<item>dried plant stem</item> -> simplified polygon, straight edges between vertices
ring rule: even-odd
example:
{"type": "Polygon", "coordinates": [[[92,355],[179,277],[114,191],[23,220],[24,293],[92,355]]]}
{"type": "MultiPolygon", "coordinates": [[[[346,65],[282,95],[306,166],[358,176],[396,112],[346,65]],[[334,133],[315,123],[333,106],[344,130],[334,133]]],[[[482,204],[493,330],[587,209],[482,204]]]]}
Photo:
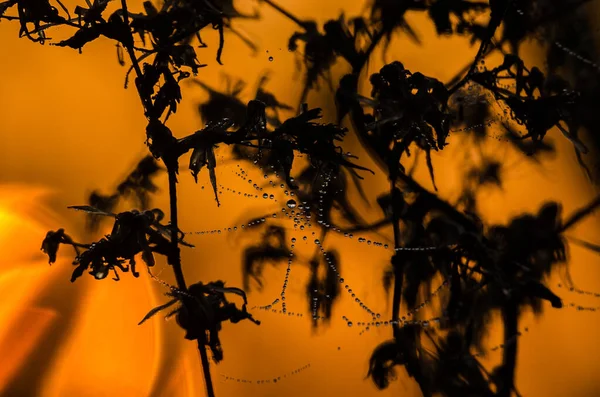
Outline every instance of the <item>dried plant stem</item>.
{"type": "MultiPolygon", "coordinates": [[[[178,245],[179,241],[178,215],[177,204],[177,177],[178,165],[177,161],[167,161],[163,158],[168,174],[170,210],[170,219],[172,231],[171,239],[172,247],[171,255],[169,257],[169,263],[172,267],[178,288],[183,292],[187,292],[187,287],[181,265],[181,261],[180,250],[178,245]]],[[[206,336],[203,331],[201,336],[197,341],[201,359],[204,379],[208,397],[215,397],[210,371],[210,367],[206,349],[206,336]]],[[[154,113],[152,100],[146,94],[145,96],[136,84],[137,90],[145,110],[146,114],[153,118],[160,117],[154,113]]],[[[138,78],[141,78],[143,74],[135,55],[132,39],[131,44],[125,45],[126,49],[138,78]]],[[[129,27],[129,16],[126,0],[121,0],[124,22],[129,27]]],[[[184,302],[191,314],[195,312],[193,305],[190,305],[186,300],[184,302]]]]}
{"type": "MultiPolygon", "coordinates": [[[[187,291],[187,287],[181,265],[181,261],[180,250],[178,244],[179,240],[178,231],[177,186],[176,171],[169,166],[168,173],[170,208],[170,216],[172,231],[172,255],[169,260],[171,266],[172,266],[178,287],[181,291],[187,291]]],[[[208,397],[215,397],[210,370],[210,366],[206,350],[206,337],[204,331],[201,336],[197,341],[200,354],[204,378],[208,397]]],[[[194,310],[190,310],[193,314],[194,310]]]]}
{"type": "Polygon", "coordinates": [[[182,270],[181,263],[180,250],[178,244],[178,222],[177,199],[177,188],[176,186],[177,182],[175,170],[169,168],[168,173],[170,209],[170,225],[172,229],[171,244],[172,242],[172,254],[169,259],[169,262],[173,269],[178,288],[183,291],[187,291],[187,287],[182,270]]]}
{"type": "MultiPolygon", "coordinates": [[[[399,317],[401,300],[403,277],[403,270],[399,253],[401,251],[396,251],[392,257],[391,262],[394,273],[394,282],[393,297],[392,316],[394,333],[395,335],[399,326],[399,317]]],[[[396,180],[394,177],[391,181],[390,191],[392,198],[392,220],[394,240],[394,248],[396,249],[400,248],[401,240],[399,220],[400,222],[400,217],[398,213],[397,206],[393,203],[398,203],[400,198],[397,197],[399,192],[397,188],[395,188],[396,180]]]]}
{"type": "Polygon", "coordinates": [[[212,379],[210,373],[210,366],[206,349],[205,338],[207,337],[203,334],[202,338],[198,340],[198,348],[200,352],[202,366],[207,393],[207,397],[214,397],[215,395],[213,387],[212,379]]]}
{"type": "Polygon", "coordinates": [[[504,343],[505,347],[503,352],[502,373],[501,382],[498,388],[498,397],[510,397],[515,387],[515,373],[517,358],[517,353],[518,343],[517,338],[509,344],[509,340],[518,333],[518,323],[519,311],[518,304],[512,300],[502,309],[502,313],[504,330],[504,343]]]}

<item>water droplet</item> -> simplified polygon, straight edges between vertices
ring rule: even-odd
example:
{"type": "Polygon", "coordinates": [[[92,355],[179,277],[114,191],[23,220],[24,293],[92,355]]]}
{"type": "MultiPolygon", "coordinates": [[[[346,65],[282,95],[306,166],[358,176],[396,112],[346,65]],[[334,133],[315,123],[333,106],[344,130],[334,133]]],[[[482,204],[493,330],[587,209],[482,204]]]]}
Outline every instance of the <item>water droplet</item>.
{"type": "Polygon", "coordinates": [[[269,62],[271,62],[275,59],[271,56],[268,58],[269,62]]]}
{"type": "Polygon", "coordinates": [[[291,199],[289,200],[288,200],[286,204],[287,204],[287,207],[292,209],[296,207],[297,204],[295,200],[291,199]]]}
{"type": "Polygon", "coordinates": [[[264,199],[266,199],[270,196],[266,193],[264,193],[263,196],[264,199]]]}

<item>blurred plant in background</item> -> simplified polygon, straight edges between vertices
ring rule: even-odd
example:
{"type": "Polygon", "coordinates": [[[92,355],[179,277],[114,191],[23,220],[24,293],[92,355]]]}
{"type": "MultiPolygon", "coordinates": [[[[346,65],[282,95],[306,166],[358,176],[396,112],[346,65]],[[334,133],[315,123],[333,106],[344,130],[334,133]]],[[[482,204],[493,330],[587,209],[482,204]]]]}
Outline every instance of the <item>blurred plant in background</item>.
{"type": "MultiPolygon", "coordinates": [[[[598,198],[570,216],[562,217],[560,203],[548,202],[536,213],[517,216],[506,225],[487,224],[477,209],[477,194],[480,189],[503,186],[503,163],[479,150],[480,161],[468,164],[463,189],[455,204],[438,197],[432,152],[445,150],[450,134],[461,134],[479,144],[489,137],[488,127],[495,122],[506,131],[501,138],[534,160],[554,148],[543,139],[555,127],[572,143],[581,166],[594,179],[581,156],[589,151],[580,137],[580,129],[590,127],[589,96],[574,89],[556,67],[543,68],[527,65],[518,52],[523,41],[531,37],[548,41],[550,26],[587,1],[533,2],[439,0],[407,1],[374,0],[363,15],[328,20],[321,28],[316,21],[295,16],[273,0],[260,0],[260,6],[274,9],[300,28],[289,40],[288,50],[299,53],[305,74],[298,112],[265,89],[269,75],[259,77],[253,100],[245,103],[239,98],[245,82],[238,81],[224,93],[205,81],[193,81],[210,96],[198,109],[205,126],[178,139],[166,124],[182,100],[180,82],[198,76],[205,65],[198,60],[194,46],[205,46],[200,33],[209,26],[219,32],[218,63],[225,48],[225,29],[243,38],[233,25],[238,18],[261,20],[258,12],[244,15],[228,0],[166,0],[158,5],[146,0],[141,13],[131,13],[125,0],[112,10],[110,1],[95,0],[70,12],[61,2],[10,0],[0,3],[0,17],[20,23],[19,36],[44,45],[49,30],[62,25],[75,31],[70,37],[50,44],[82,51],[87,44],[101,37],[116,41],[118,63],[131,63],[126,75],[126,87],[132,74],[147,122],[146,143],[150,152],[109,196],[93,191],[86,205],[71,207],[88,213],[90,231],[97,230],[101,218],[115,218],[112,232],[94,243],[78,243],[62,229],[48,232],[41,247],[53,264],[61,244],[75,248],[73,282],[87,271],[98,280],[128,272],[137,277],[136,257],[140,254],[149,274],[168,288],[169,301],[151,310],[141,322],[174,305],[167,317],[175,316],[187,339],[197,341],[208,396],[214,396],[207,351],[211,350],[215,363],[225,359],[218,335],[222,322],[248,320],[260,324],[246,308],[251,280],[263,287],[262,272],[266,263],[289,262],[280,297],[261,309],[270,310],[280,303],[287,314],[285,290],[294,264],[307,265],[310,275],[305,290],[315,329],[331,319],[343,288],[373,320],[357,326],[391,326],[392,339],[375,348],[369,364],[369,375],[378,388],[387,388],[397,366],[403,366],[425,396],[519,396],[515,383],[520,314],[527,306],[540,313],[543,299],[562,309],[562,300],[545,283],[545,277],[568,260],[565,232],[600,206],[598,198]],[[223,188],[217,179],[218,153],[229,146],[244,180],[243,164],[260,169],[272,187],[284,189],[288,200],[280,213],[261,216],[241,225],[242,230],[262,230],[261,242],[246,248],[243,255],[244,290],[225,286],[224,281],[196,282],[187,287],[179,247],[189,245],[178,225],[177,188],[180,158],[190,152],[189,168],[194,178],[206,167],[217,205],[223,188]],[[396,59],[369,76],[370,95],[361,94],[362,75],[376,48],[387,49],[395,33],[406,34],[417,44],[423,43],[405,17],[407,12],[425,12],[439,35],[462,35],[480,47],[463,72],[447,83],[407,67],[396,59]],[[355,234],[392,228],[393,244],[356,238],[358,242],[390,251],[390,266],[383,276],[382,288],[392,293],[392,317],[387,320],[363,302],[344,280],[338,250],[327,247],[327,237],[336,234],[352,239],[355,234]],[[471,349],[483,350],[482,340],[492,313],[500,312],[504,328],[503,363],[487,372],[471,349]],[[321,122],[322,109],[308,107],[309,93],[325,81],[337,108],[337,124],[321,122]],[[151,179],[161,170],[160,159],[168,175],[170,222],[160,209],[149,210],[151,195],[159,189],[151,179]],[[424,188],[403,165],[405,158],[424,152],[433,189],[424,188]],[[309,259],[294,253],[296,238],[287,236],[288,217],[295,230],[310,231],[316,249],[309,259]],[[376,222],[366,221],[348,196],[351,185],[365,202],[376,199],[383,216],[376,222]],[[348,133],[354,134],[379,170],[372,171],[341,146],[348,133]],[[370,198],[361,185],[364,177],[382,172],[389,181],[388,193],[370,198]],[[171,286],[150,273],[157,254],[166,258],[175,276],[177,286],[171,286]],[[442,310],[431,319],[419,314],[436,295],[442,296],[442,310]],[[330,70],[340,59],[346,63],[347,73],[335,83],[330,70]],[[137,209],[115,213],[119,199],[134,198],[137,209]],[[502,53],[504,62],[489,68],[484,59],[494,52],[502,53]],[[227,292],[243,298],[241,309],[225,298],[227,292]],[[346,118],[353,124],[350,130],[341,125],[346,118]],[[444,281],[436,290],[431,287],[438,278],[444,281]],[[418,302],[423,288],[428,292],[424,301],[418,302]]],[[[579,242],[597,252],[594,243],[579,242]]],[[[573,287],[567,272],[566,285],[573,287]]]]}

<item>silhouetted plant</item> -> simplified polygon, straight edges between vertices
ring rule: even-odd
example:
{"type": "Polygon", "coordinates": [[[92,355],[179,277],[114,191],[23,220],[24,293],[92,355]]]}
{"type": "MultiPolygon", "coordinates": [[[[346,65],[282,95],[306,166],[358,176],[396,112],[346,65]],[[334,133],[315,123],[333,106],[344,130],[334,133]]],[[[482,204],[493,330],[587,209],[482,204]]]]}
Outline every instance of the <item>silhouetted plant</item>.
{"type": "MultiPolygon", "coordinates": [[[[315,328],[321,319],[330,320],[343,283],[339,252],[324,246],[328,233],[352,234],[391,226],[393,230],[393,253],[383,279],[386,292],[392,289],[392,339],[378,346],[371,357],[368,374],[379,389],[387,388],[396,366],[403,366],[425,395],[509,397],[516,389],[514,382],[519,314],[527,306],[539,314],[543,299],[560,309],[563,301],[544,284],[544,278],[567,260],[566,231],[600,206],[599,198],[563,221],[559,203],[546,203],[536,215],[524,214],[503,225],[487,225],[478,212],[475,194],[484,185],[502,186],[503,164],[483,154],[481,164],[470,165],[458,204],[452,205],[417,183],[401,162],[412,153],[424,151],[433,189],[437,191],[431,152],[445,149],[453,126],[472,137],[479,147],[488,136],[494,102],[505,110],[498,120],[506,132],[504,139],[535,159],[538,153],[553,152],[554,147],[543,138],[555,126],[573,143],[578,159],[589,150],[578,135],[581,125],[589,128],[591,117],[580,109],[582,95],[554,70],[563,60],[550,51],[553,62],[548,73],[526,65],[517,52],[524,39],[547,34],[548,25],[569,9],[583,5],[587,0],[560,1],[557,5],[542,1],[519,4],[507,0],[473,1],[456,0],[406,1],[377,0],[370,2],[368,15],[327,20],[321,31],[316,21],[299,19],[272,0],[260,0],[300,26],[287,43],[291,52],[302,48],[305,78],[298,114],[285,118],[280,114],[293,110],[265,89],[268,75],[260,77],[251,102],[240,100],[245,82],[238,81],[224,93],[204,82],[193,81],[209,94],[209,99],[198,108],[204,127],[177,139],[166,123],[182,101],[180,83],[206,67],[198,59],[192,42],[205,46],[199,33],[208,26],[218,30],[220,39],[215,59],[221,64],[225,29],[231,30],[253,47],[231,24],[236,18],[259,19],[258,11],[248,16],[238,11],[231,0],[165,0],[158,6],[148,0],[143,3],[144,13],[129,12],[126,0],[107,18],[109,0],[86,1],[86,7],[76,6],[73,15],[57,0],[54,7],[49,0],[9,0],[0,3],[0,18],[20,21],[19,35],[44,44],[48,28],[65,25],[76,30],[70,37],[52,45],[80,50],[100,36],[116,41],[118,63],[125,65],[125,52],[131,64],[126,74],[126,88],[131,73],[147,119],[146,142],[150,152],[111,194],[91,193],[86,206],[70,207],[88,213],[91,229],[97,228],[100,217],[114,218],[113,231],[94,243],[78,243],[62,229],[48,232],[41,246],[53,264],[61,244],[75,248],[73,282],[87,271],[97,280],[129,271],[137,278],[136,258],[139,253],[150,275],[168,287],[169,301],[149,311],[140,324],[168,307],[187,339],[197,341],[208,397],[214,396],[206,349],[211,349],[215,363],[224,359],[219,334],[223,322],[247,320],[260,324],[246,309],[251,278],[261,289],[264,264],[289,260],[281,298],[282,303],[293,260],[308,265],[309,278],[305,291],[315,328]],[[244,290],[225,286],[224,281],[185,283],[179,246],[189,246],[178,226],[177,188],[180,157],[191,151],[189,169],[194,179],[206,167],[218,206],[217,148],[230,146],[236,161],[247,161],[261,169],[266,176],[276,176],[290,197],[283,212],[299,229],[319,227],[315,253],[305,261],[293,252],[295,237],[289,245],[286,228],[260,217],[246,228],[264,224],[260,242],[244,249],[242,267],[244,290]],[[397,59],[370,76],[370,96],[360,95],[359,78],[375,49],[382,43],[385,51],[397,31],[406,33],[419,44],[421,40],[404,19],[408,11],[426,12],[439,35],[467,35],[479,50],[464,70],[447,84],[406,67],[397,59]],[[339,146],[349,129],[337,124],[321,124],[322,111],[305,103],[320,79],[328,82],[336,103],[338,124],[348,116],[364,149],[389,179],[389,190],[376,199],[384,215],[373,224],[365,221],[347,194],[350,178],[364,200],[368,201],[359,181],[372,170],[355,163],[356,157],[339,146]],[[483,336],[493,311],[501,312],[505,339],[502,364],[488,373],[469,349],[482,349],[483,336]],[[168,175],[171,221],[165,225],[162,209],[148,210],[150,195],[158,190],[151,178],[161,169],[156,160],[163,161],[168,175]],[[151,272],[157,254],[165,257],[174,271],[176,287],[158,280],[151,272]],[[418,312],[437,294],[443,294],[443,312],[431,320],[418,319],[418,312]],[[340,57],[351,68],[335,86],[332,80],[331,69],[340,57]],[[504,53],[504,63],[488,70],[482,59],[497,50],[504,53]],[[119,199],[134,198],[139,209],[115,213],[119,199]],[[295,176],[291,172],[300,155],[308,160],[295,176]],[[431,291],[431,285],[440,276],[447,291],[431,291]],[[242,297],[242,309],[227,300],[226,293],[242,297]],[[484,26],[475,18],[489,11],[489,19],[484,26]],[[442,331],[436,338],[429,331],[435,323],[442,331]],[[436,351],[427,351],[422,342],[430,340],[436,351]],[[410,312],[401,317],[402,301],[410,312]],[[429,294],[419,303],[420,290],[429,294]]],[[[381,326],[381,318],[356,297],[356,302],[381,326]]],[[[592,250],[600,252],[595,244],[573,240],[592,250]]]]}
{"type": "Polygon", "coordinates": [[[153,309],[142,319],[141,324],[159,312],[179,302],[181,303],[179,307],[167,314],[166,318],[176,315],[177,322],[186,332],[185,338],[191,340],[200,340],[206,331],[208,335],[207,345],[212,351],[214,361],[218,363],[223,359],[223,353],[218,333],[221,329],[221,322],[228,321],[235,323],[247,319],[260,326],[260,321],[255,320],[246,308],[247,300],[245,292],[238,288],[225,287],[223,281],[216,281],[205,285],[200,282],[190,286],[187,292],[181,291],[175,287],[171,287],[171,292],[166,294],[173,299],[166,303],[153,309]],[[241,296],[244,302],[240,311],[235,304],[228,301],[224,293],[232,293],[241,296]],[[200,308],[200,312],[190,311],[183,302],[188,299],[194,300],[200,308]],[[200,320],[197,319],[200,314],[200,320]]]}
{"type": "MultiPolygon", "coordinates": [[[[499,45],[493,42],[494,34],[504,20],[504,40],[510,42],[514,51],[529,34],[556,18],[563,8],[549,6],[539,10],[535,23],[517,24],[510,18],[528,13],[505,1],[490,2],[491,17],[487,27],[470,22],[463,16],[471,11],[478,12],[487,8],[487,4],[471,2],[418,2],[402,4],[396,2],[374,1],[370,24],[360,19],[361,31],[370,33],[371,47],[397,27],[409,30],[403,17],[407,10],[428,10],[439,34],[470,33],[480,44],[480,48],[465,77],[459,82],[453,81],[448,87],[419,73],[409,73],[399,61],[388,65],[370,78],[373,88],[372,99],[358,95],[358,76],[365,62],[354,62],[357,49],[348,45],[350,35],[339,35],[335,44],[327,43],[327,33],[319,33],[314,22],[309,26],[270,1],[265,1],[306,29],[306,33],[293,35],[291,41],[304,37],[308,54],[310,40],[322,43],[320,56],[306,57],[308,77],[320,74],[310,70],[326,70],[335,62],[332,58],[336,53],[351,64],[353,71],[342,78],[336,93],[339,120],[350,113],[357,134],[367,151],[380,166],[387,171],[391,181],[390,195],[380,201],[386,216],[377,225],[393,223],[396,251],[392,261],[392,269],[384,279],[388,285],[394,280],[393,317],[395,342],[381,347],[374,355],[370,372],[378,386],[386,387],[385,374],[390,363],[403,364],[419,384],[425,396],[437,391],[447,395],[496,395],[486,384],[496,383],[499,395],[509,395],[513,389],[514,355],[516,343],[505,351],[504,363],[501,369],[484,377],[480,365],[469,364],[469,372],[458,376],[468,379],[465,384],[452,385],[451,378],[436,381],[422,373],[418,343],[420,331],[401,331],[399,318],[400,296],[404,296],[409,308],[415,306],[419,287],[430,282],[438,272],[451,280],[447,322],[456,324],[452,317],[466,309],[492,307],[490,297],[481,297],[475,292],[492,290],[488,274],[483,274],[487,281],[473,280],[465,287],[462,274],[481,277],[482,257],[495,240],[486,234],[473,202],[474,190],[487,183],[501,184],[499,163],[485,161],[482,171],[473,169],[469,176],[472,185],[465,192],[465,212],[461,213],[424,189],[408,176],[400,163],[401,156],[413,142],[428,155],[428,164],[433,182],[433,168],[428,151],[443,149],[452,119],[448,101],[455,93],[462,92],[462,102],[470,98],[473,84],[479,84],[494,100],[504,102],[511,114],[502,121],[508,132],[507,140],[530,156],[554,149],[542,139],[548,129],[557,126],[575,145],[578,157],[588,149],[577,137],[577,96],[565,83],[556,85],[557,77],[546,78],[537,68],[527,69],[516,53],[506,55],[504,64],[490,71],[480,68],[479,61],[499,45]],[[529,133],[522,137],[507,124],[510,117],[526,127],[529,133]],[[418,193],[415,202],[406,203],[398,186],[418,193]],[[458,27],[449,26],[449,13],[455,13],[459,18],[458,27]],[[467,270],[470,255],[480,256],[474,269],[467,270]],[[505,90],[507,79],[513,79],[515,91],[505,90]],[[417,248],[432,245],[439,249],[430,253],[417,248]],[[400,220],[408,228],[400,238],[400,220]],[[365,106],[375,109],[371,114],[364,112],[365,106]],[[568,125],[568,131],[561,126],[561,121],[568,125]],[[335,51],[336,46],[347,51],[335,51]],[[469,83],[468,92],[462,88],[469,83]],[[432,389],[430,382],[438,382],[432,389]]],[[[556,247],[551,249],[545,272],[526,275],[526,281],[508,281],[521,292],[522,299],[539,308],[539,298],[549,300],[554,307],[561,307],[560,299],[541,283],[541,277],[558,262],[564,261],[564,249],[556,236],[556,247]]],[[[471,319],[466,332],[466,346],[479,343],[487,316],[471,319]]],[[[518,312],[502,303],[507,339],[516,332],[518,312]]],[[[477,132],[485,137],[489,106],[485,102],[477,110],[474,124],[481,125],[477,132]]],[[[553,204],[541,212],[537,230],[557,231],[548,212],[553,204]]],[[[536,251],[538,242],[525,240],[528,247],[536,251]]],[[[521,221],[515,220],[515,231],[526,227],[521,221]]],[[[457,120],[462,123],[465,104],[457,120]]],[[[535,229],[527,229],[529,234],[537,235],[535,229]]],[[[340,26],[331,21],[329,26],[340,26]]]]}
{"type": "MultiPolygon", "coordinates": [[[[67,9],[60,4],[67,17],[60,16],[58,10],[47,1],[33,2],[16,0],[2,3],[2,16],[16,4],[19,17],[5,17],[19,20],[21,24],[20,35],[42,43],[46,40],[45,29],[57,25],[67,25],[77,30],[73,36],[54,45],[81,50],[88,43],[102,36],[117,41],[118,48],[124,48],[132,63],[131,69],[136,73],[135,84],[149,124],[146,129],[147,141],[151,154],[165,163],[169,177],[171,223],[167,226],[160,224],[164,214],[159,210],[139,212],[135,210],[111,215],[116,218],[112,233],[90,245],[76,243],[61,229],[56,232],[49,232],[42,246],[54,263],[59,244],[73,245],[77,254],[72,282],[88,269],[98,279],[104,279],[111,270],[119,280],[117,268],[124,272],[130,270],[136,277],[135,257],[139,252],[148,267],[154,266],[154,253],[165,255],[173,268],[183,304],[180,310],[180,325],[189,331],[187,336],[198,341],[208,396],[214,396],[205,348],[210,345],[218,362],[222,355],[216,332],[221,323],[209,325],[207,317],[201,315],[202,306],[197,306],[200,295],[187,288],[181,267],[179,246],[182,234],[177,225],[176,179],[179,157],[190,150],[193,150],[190,168],[195,176],[204,165],[208,168],[216,191],[214,146],[218,143],[235,143],[229,135],[243,140],[255,138],[250,134],[259,132],[264,118],[264,106],[249,106],[252,113],[247,123],[235,135],[225,132],[233,124],[225,119],[210,124],[206,128],[180,140],[175,138],[165,123],[171,113],[176,112],[178,103],[182,100],[179,82],[205,65],[198,63],[194,48],[189,44],[189,37],[200,37],[200,30],[210,25],[218,29],[221,37],[217,58],[219,62],[223,48],[223,31],[230,18],[241,16],[230,3],[214,3],[208,0],[198,2],[180,1],[165,1],[159,11],[151,2],[144,2],[145,14],[130,13],[125,0],[121,0],[121,8],[105,19],[108,1],[97,0],[75,10],[76,18],[71,18],[67,9]],[[146,48],[134,46],[134,34],[139,37],[146,48]],[[166,111],[165,121],[160,120],[166,111]],[[188,295],[197,296],[192,300],[188,295]]],[[[107,196],[92,194],[91,201],[105,208],[77,207],[94,215],[104,214],[113,208],[118,195],[136,194],[142,207],[146,205],[146,191],[157,190],[148,177],[157,171],[151,160],[146,160],[118,189],[117,195],[107,196]]],[[[239,318],[233,313],[219,321],[239,318]]],[[[118,61],[123,64],[122,50],[118,52],[118,61]]]]}
{"type": "MultiPolygon", "coordinates": [[[[151,179],[162,169],[152,156],[146,156],[139,162],[135,168],[123,181],[119,183],[114,193],[107,195],[102,194],[95,190],[90,195],[88,199],[88,204],[92,207],[104,212],[109,213],[113,212],[118,204],[119,200],[133,198],[139,209],[144,210],[148,209],[150,201],[150,195],[157,192],[158,188],[151,179]]],[[[91,212],[88,216],[88,230],[94,232],[98,229],[102,215],[91,212]]]]}

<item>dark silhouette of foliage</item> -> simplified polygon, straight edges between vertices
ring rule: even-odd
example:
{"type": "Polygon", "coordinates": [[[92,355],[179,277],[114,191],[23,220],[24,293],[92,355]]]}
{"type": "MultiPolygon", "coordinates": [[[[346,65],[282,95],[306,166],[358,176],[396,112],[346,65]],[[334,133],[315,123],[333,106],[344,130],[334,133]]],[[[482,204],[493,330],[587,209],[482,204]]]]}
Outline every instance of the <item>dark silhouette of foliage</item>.
{"type": "MultiPolygon", "coordinates": [[[[89,273],[97,279],[104,279],[110,271],[114,272],[116,281],[120,280],[116,268],[124,272],[131,271],[135,278],[140,275],[136,270],[135,256],[140,253],[145,264],[149,267],[154,266],[155,262],[154,253],[169,255],[168,247],[171,236],[171,229],[159,222],[164,218],[164,213],[160,209],[149,210],[141,212],[134,210],[116,214],[108,213],[89,206],[74,206],[70,208],[84,211],[91,215],[115,217],[115,222],[111,233],[95,243],[89,244],[80,244],[76,243],[60,229],[55,232],[49,232],[41,248],[49,255],[50,263],[55,262],[59,244],[66,244],[71,245],[75,248],[77,255],[73,263],[77,268],[73,271],[72,282],[82,275],[84,271],[90,269],[89,273]],[[126,261],[130,264],[127,268],[122,264],[126,261]],[[78,247],[86,248],[84,252],[79,251],[78,247]]],[[[192,247],[194,247],[182,241],[183,233],[179,232],[179,243],[192,247]]]]}
{"type": "MultiPolygon", "coordinates": [[[[140,210],[144,210],[148,209],[150,201],[150,195],[157,192],[158,188],[151,179],[162,169],[152,156],[146,156],[140,161],[132,172],[121,182],[118,185],[115,192],[109,195],[103,195],[97,191],[93,191],[88,198],[88,204],[92,207],[104,212],[109,213],[113,212],[118,204],[119,200],[132,198],[140,210]]],[[[96,231],[103,216],[95,213],[88,213],[88,229],[91,231],[96,231]]]]}
{"type": "Polygon", "coordinates": [[[243,254],[243,263],[242,267],[243,279],[243,287],[245,291],[250,291],[250,277],[255,280],[260,290],[263,286],[261,278],[265,262],[270,261],[277,262],[289,258],[292,254],[291,250],[288,248],[287,243],[285,229],[272,225],[266,229],[259,245],[246,247],[243,254]]]}
{"type": "MultiPolygon", "coordinates": [[[[206,47],[200,34],[207,26],[219,31],[216,61],[221,64],[226,28],[253,47],[232,25],[236,19],[259,19],[258,11],[249,15],[239,12],[232,0],[169,0],[143,3],[144,13],[130,13],[125,0],[108,16],[109,0],[87,0],[72,13],[59,1],[6,0],[0,3],[0,18],[19,21],[19,36],[44,44],[47,30],[57,26],[70,27],[75,33],[51,45],[81,50],[100,37],[116,41],[119,64],[131,63],[126,76],[126,88],[131,74],[146,117],[146,142],[151,153],[108,195],[93,191],[86,206],[70,207],[88,213],[90,229],[96,229],[102,216],[115,219],[112,232],[92,244],[77,243],[62,229],[48,232],[40,248],[54,264],[61,244],[75,248],[73,282],[87,271],[97,279],[130,271],[137,278],[136,257],[140,255],[150,275],[158,255],[165,256],[178,284],[170,287],[169,301],[151,310],[139,324],[163,310],[177,305],[166,317],[175,316],[187,339],[197,341],[208,397],[214,396],[206,348],[211,350],[215,363],[224,359],[219,334],[223,322],[256,321],[246,308],[251,278],[261,289],[264,264],[295,261],[309,266],[309,279],[305,289],[314,327],[333,317],[333,305],[341,295],[340,254],[324,245],[328,234],[393,229],[393,252],[383,278],[384,289],[392,294],[392,338],[373,350],[368,375],[379,389],[387,388],[397,366],[403,366],[425,395],[508,397],[518,393],[514,380],[519,316],[525,307],[539,314],[544,300],[558,310],[564,303],[545,283],[545,277],[568,261],[565,232],[600,207],[600,198],[563,220],[559,202],[545,203],[536,214],[522,214],[505,225],[487,225],[477,210],[477,192],[487,186],[501,187],[506,166],[480,149],[490,132],[493,102],[505,110],[498,123],[505,131],[503,139],[537,162],[539,154],[554,153],[554,146],[544,138],[555,127],[572,142],[580,165],[591,175],[582,157],[588,150],[579,131],[596,126],[597,78],[592,91],[576,78],[574,86],[559,74],[567,62],[563,44],[551,40],[577,41],[577,28],[552,28],[564,14],[578,9],[588,0],[534,1],[530,2],[447,0],[373,0],[364,15],[326,20],[322,27],[314,20],[298,18],[271,0],[261,0],[300,27],[288,40],[288,50],[302,52],[305,75],[299,113],[285,117],[293,109],[264,88],[269,75],[260,76],[251,101],[240,100],[245,83],[238,81],[223,92],[200,80],[193,81],[208,93],[209,99],[198,108],[204,127],[178,139],[166,124],[183,99],[180,83],[207,66],[199,61],[193,44],[206,47]],[[266,223],[260,241],[243,251],[244,290],[225,286],[224,281],[185,283],[179,245],[189,246],[178,226],[177,188],[180,158],[191,151],[188,167],[195,180],[206,167],[218,206],[217,149],[231,147],[235,160],[247,160],[286,185],[292,198],[286,203],[296,228],[317,226],[316,252],[309,260],[300,260],[288,242],[286,230],[281,224],[266,223]],[[439,35],[463,35],[480,46],[466,67],[447,84],[408,68],[395,59],[370,76],[371,93],[367,96],[359,94],[360,76],[376,48],[383,43],[384,54],[398,31],[420,44],[421,39],[405,20],[408,12],[425,12],[439,35]],[[424,152],[433,188],[437,192],[431,151],[443,151],[454,128],[472,138],[483,157],[479,164],[468,164],[459,203],[450,204],[416,182],[401,162],[413,152],[424,152]],[[349,196],[349,176],[364,200],[369,201],[359,181],[371,170],[354,162],[357,158],[340,146],[349,129],[340,125],[347,116],[363,148],[389,179],[389,191],[376,199],[384,215],[377,222],[366,223],[349,196]],[[493,312],[501,313],[505,341],[501,364],[489,373],[469,351],[473,346],[482,351],[483,337],[493,312]],[[337,124],[321,123],[322,109],[307,106],[308,94],[323,80],[329,84],[337,106],[337,124]],[[520,46],[529,37],[549,41],[548,72],[526,65],[519,55],[520,46]],[[431,296],[431,286],[439,276],[444,280],[443,311],[434,321],[418,319],[420,291],[426,290],[425,303],[431,296]],[[158,190],[152,179],[160,169],[157,160],[163,161],[168,175],[170,222],[165,224],[162,209],[148,210],[150,195],[158,190]],[[341,57],[350,68],[336,86],[332,80],[331,69],[341,57]],[[505,54],[503,63],[488,70],[483,59],[497,50],[505,54]],[[120,199],[134,199],[139,209],[115,213],[120,199]],[[226,299],[228,293],[243,298],[241,309],[226,299]],[[308,160],[296,175],[291,175],[299,156],[308,160]],[[433,322],[440,325],[441,332],[428,331],[433,322]],[[485,25],[475,18],[489,13],[485,25]],[[435,348],[432,352],[423,346],[428,339],[435,348]],[[403,302],[410,313],[399,315],[403,302]]],[[[572,239],[585,247],[600,253],[596,244],[572,239]]]]}
{"type": "Polygon", "coordinates": [[[330,321],[332,317],[332,310],[334,302],[339,298],[341,289],[340,285],[332,268],[340,269],[340,266],[337,252],[333,251],[329,251],[325,253],[326,263],[316,258],[310,261],[310,278],[307,287],[307,293],[309,305],[308,309],[312,312],[313,318],[313,327],[317,327],[317,320],[320,318],[330,321]],[[323,278],[318,275],[323,272],[319,271],[322,266],[325,266],[325,277],[323,278]]]}
{"type": "Polygon", "coordinates": [[[228,321],[235,323],[247,319],[260,326],[260,321],[255,320],[246,309],[247,299],[244,291],[234,287],[225,287],[225,283],[219,280],[205,285],[201,282],[191,285],[186,293],[174,287],[165,295],[174,298],[168,302],[151,310],[138,324],[141,324],[159,312],[179,302],[190,301],[188,305],[181,305],[167,315],[166,319],[175,314],[177,322],[186,332],[185,338],[191,340],[201,340],[200,334],[205,335],[205,339],[213,354],[214,361],[218,363],[223,359],[223,353],[218,334],[222,327],[223,322],[228,321]],[[237,308],[235,304],[230,302],[226,299],[225,293],[232,293],[241,296],[244,302],[241,309],[237,308]]]}

